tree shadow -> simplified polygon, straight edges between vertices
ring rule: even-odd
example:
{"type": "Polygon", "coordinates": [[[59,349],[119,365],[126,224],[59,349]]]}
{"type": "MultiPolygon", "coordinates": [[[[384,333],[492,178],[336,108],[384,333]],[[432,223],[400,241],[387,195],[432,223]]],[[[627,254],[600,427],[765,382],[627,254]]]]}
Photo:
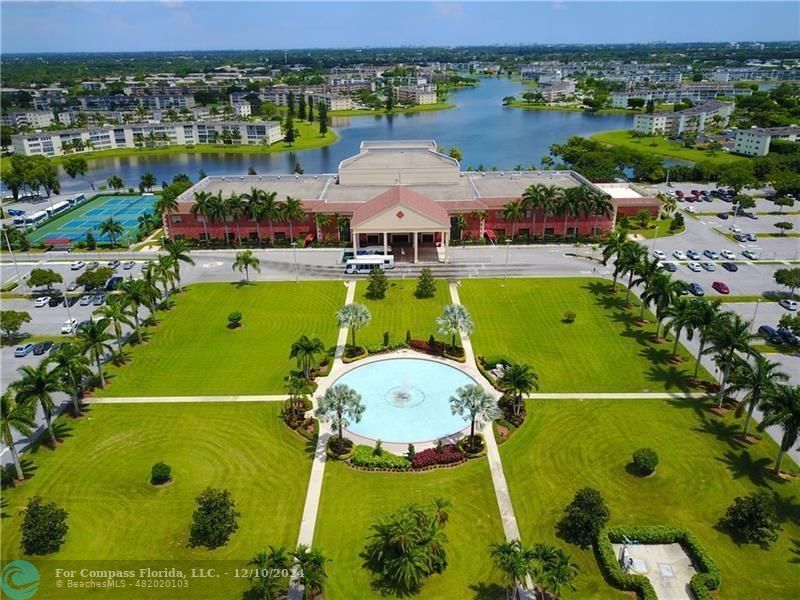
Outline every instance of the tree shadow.
{"type": "Polygon", "coordinates": [[[741,449],[741,445],[737,441],[736,437],[740,432],[740,426],[736,423],[727,423],[719,419],[708,419],[705,413],[700,414],[703,423],[693,429],[696,432],[709,434],[714,436],[717,440],[726,444],[733,450],[737,450],[741,449]]]}
{"type": "Polygon", "coordinates": [[[582,287],[587,290],[592,294],[596,296],[602,295],[603,296],[614,295],[615,293],[612,289],[610,284],[603,280],[594,280],[589,282],[582,287]]]}
{"type": "Polygon", "coordinates": [[[246,279],[242,279],[234,282],[229,282],[229,286],[230,285],[239,289],[253,285],[253,282],[247,282],[246,279]]]}
{"type": "Polygon", "coordinates": [[[624,299],[625,298],[614,295],[599,296],[595,300],[595,304],[607,310],[615,309],[620,310],[624,310],[626,306],[624,299]]]}
{"type": "Polygon", "coordinates": [[[789,562],[795,564],[800,564],[800,539],[791,538],[790,540],[791,546],[789,552],[796,556],[790,557],[789,562]]]}
{"type": "Polygon", "coordinates": [[[8,518],[12,515],[9,513],[5,511],[8,507],[8,502],[7,498],[2,497],[4,498],[0,498],[0,519],[8,518]]]}
{"type": "Polygon", "coordinates": [[[726,465],[733,479],[739,479],[746,476],[752,483],[759,487],[764,487],[768,485],[766,471],[772,459],[765,457],[754,460],[748,450],[743,450],[738,454],[733,451],[727,451],[723,456],[716,459],[726,465]]]}
{"type": "Polygon", "coordinates": [[[666,401],[670,406],[681,409],[691,409],[698,418],[705,420],[706,418],[706,412],[710,405],[710,401],[703,399],[681,398],[671,398],[666,401]]]}
{"type": "Polygon", "coordinates": [[[778,491],[774,490],[772,492],[778,518],[783,522],[787,521],[796,525],[800,523],[800,505],[796,500],[796,495],[781,495],[778,491]]]}
{"type": "MultiPolygon", "coordinates": [[[[58,444],[51,446],[49,433],[45,429],[36,441],[27,451],[28,454],[35,455],[41,450],[54,451],[58,449],[58,444]]],[[[62,420],[53,422],[52,427],[54,433],[57,440],[64,440],[73,437],[73,426],[67,422],[62,420]]],[[[24,464],[23,469],[24,472],[24,464]]]]}
{"type": "Polygon", "coordinates": [[[648,362],[662,365],[668,363],[672,355],[670,349],[665,347],[659,348],[648,346],[646,348],[639,352],[639,355],[645,358],[648,362]]]}
{"type": "Polygon", "coordinates": [[[661,383],[665,389],[670,390],[677,389],[683,392],[688,392],[690,389],[690,376],[683,371],[673,366],[666,367],[654,366],[648,370],[646,377],[650,381],[661,383]]]}
{"type": "Polygon", "coordinates": [[[473,600],[498,600],[506,598],[506,589],[495,583],[488,584],[484,582],[479,582],[468,587],[474,592],[473,600]]]}
{"type": "Polygon", "coordinates": [[[640,329],[634,329],[636,318],[633,314],[622,311],[611,313],[608,317],[612,322],[618,323],[624,326],[626,330],[620,335],[626,335],[629,331],[633,331],[641,333],[645,333],[640,329]]]}

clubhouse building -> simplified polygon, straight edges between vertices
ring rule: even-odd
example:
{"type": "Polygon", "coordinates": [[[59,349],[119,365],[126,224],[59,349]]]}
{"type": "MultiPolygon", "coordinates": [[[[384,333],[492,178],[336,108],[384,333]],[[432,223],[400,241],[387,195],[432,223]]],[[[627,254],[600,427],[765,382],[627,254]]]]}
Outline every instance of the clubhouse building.
{"type": "Polygon", "coordinates": [[[167,235],[176,238],[237,241],[238,237],[255,242],[272,234],[276,240],[288,240],[292,234],[300,246],[315,242],[350,242],[356,248],[367,246],[391,247],[397,260],[415,261],[446,259],[446,247],[451,240],[486,240],[489,244],[506,237],[565,237],[601,235],[613,227],[618,216],[631,216],[643,210],[656,215],[661,207],[657,198],[648,197],[628,184],[610,184],[614,188],[606,191],[572,171],[462,172],[456,160],[438,152],[435,141],[362,141],[359,154],[343,160],[336,174],[224,176],[206,177],[178,197],[178,210],[163,217],[167,235]],[[280,204],[288,197],[301,200],[304,216],[291,221],[260,219],[258,223],[246,213],[236,222],[230,215],[222,220],[204,216],[201,211],[193,210],[197,193],[204,193],[224,199],[250,193],[253,188],[276,194],[275,199],[280,204]],[[535,183],[564,190],[584,185],[608,198],[612,208],[608,215],[589,212],[576,215],[557,211],[524,211],[512,223],[505,219],[505,206],[520,200],[525,189],[535,183]]]}

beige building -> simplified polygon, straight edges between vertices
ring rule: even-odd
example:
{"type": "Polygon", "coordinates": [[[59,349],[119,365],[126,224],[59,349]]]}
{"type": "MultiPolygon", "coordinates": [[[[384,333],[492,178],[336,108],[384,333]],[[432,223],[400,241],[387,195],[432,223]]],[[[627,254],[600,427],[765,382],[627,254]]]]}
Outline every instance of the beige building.
{"type": "Polygon", "coordinates": [[[393,92],[394,98],[398,103],[409,104],[425,105],[436,104],[437,100],[436,85],[423,85],[421,86],[401,86],[393,88],[393,92]]]}
{"type": "Polygon", "coordinates": [[[734,108],[734,103],[712,100],[678,112],[659,112],[638,114],[634,116],[633,130],[648,135],[672,135],[676,136],[686,133],[699,133],[716,122],[721,126],[727,125],[734,108]]]}
{"type": "Polygon", "coordinates": [[[776,139],[794,142],[800,141],[800,127],[790,126],[791,127],[769,128],[754,128],[737,130],[734,145],[734,153],[752,156],[766,156],[769,152],[771,142],[776,139]]]}

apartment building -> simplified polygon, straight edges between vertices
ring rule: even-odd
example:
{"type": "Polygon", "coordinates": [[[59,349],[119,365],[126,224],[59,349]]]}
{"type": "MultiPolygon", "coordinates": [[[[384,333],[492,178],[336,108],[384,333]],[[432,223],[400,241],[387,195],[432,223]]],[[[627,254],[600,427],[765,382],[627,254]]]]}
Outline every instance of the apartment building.
{"type": "Polygon", "coordinates": [[[664,135],[677,136],[687,133],[698,133],[704,131],[706,127],[716,121],[721,127],[727,124],[734,108],[734,103],[711,100],[678,112],[659,112],[638,114],[634,116],[633,130],[648,135],[664,135]]]}
{"type": "Polygon", "coordinates": [[[551,84],[543,85],[541,83],[537,89],[543,96],[546,101],[551,102],[562,100],[575,94],[576,88],[576,82],[571,80],[563,80],[551,84]]]}
{"type": "Polygon", "coordinates": [[[796,142],[800,142],[800,127],[794,126],[788,127],[764,128],[754,128],[737,130],[734,143],[734,153],[752,156],[766,156],[769,152],[771,142],[776,139],[796,142]]]}
{"type": "Polygon", "coordinates": [[[353,102],[350,97],[329,93],[316,93],[311,95],[313,103],[317,106],[321,103],[325,105],[328,111],[332,111],[349,110],[353,108],[353,102]]]}
{"type": "Polygon", "coordinates": [[[401,86],[393,88],[393,94],[395,101],[405,104],[410,104],[425,105],[436,104],[437,100],[436,85],[425,85],[423,86],[401,86]]]}
{"type": "Polygon", "coordinates": [[[33,129],[50,127],[55,121],[55,117],[52,110],[37,111],[15,111],[1,116],[0,121],[3,125],[19,128],[33,128],[33,129]]]}
{"type": "Polygon", "coordinates": [[[694,102],[700,102],[714,99],[720,96],[729,97],[744,95],[752,95],[752,90],[739,88],[726,84],[688,84],[675,88],[644,88],[610,92],[611,106],[617,108],[627,108],[629,100],[635,98],[647,101],[652,100],[656,103],[676,103],[686,98],[694,102]]]}
{"type": "Polygon", "coordinates": [[[236,116],[245,118],[251,116],[252,112],[252,108],[249,102],[245,102],[232,103],[233,112],[236,116]]]}
{"type": "Polygon", "coordinates": [[[91,110],[135,109],[140,106],[146,109],[153,110],[192,108],[196,104],[193,96],[188,94],[152,95],[137,95],[113,94],[105,96],[83,96],[78,99],[83,110],[91,110]]]}
{"type": "Polygon", "coordinates": [[[524,81],[534,81],[541,85],[549,85],[562,81],[562,71],[559,69],[550,69],[544,70],[538,67],[530,66],[525,66],[520,69],[521,79],[524,81]]]}

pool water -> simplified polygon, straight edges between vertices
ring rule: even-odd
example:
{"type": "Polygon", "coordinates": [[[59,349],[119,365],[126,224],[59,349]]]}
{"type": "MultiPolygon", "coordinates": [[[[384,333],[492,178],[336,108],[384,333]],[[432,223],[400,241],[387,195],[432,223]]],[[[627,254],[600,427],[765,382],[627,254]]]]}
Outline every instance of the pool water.
{"type": "Polygon", "coordinates": [[[335,383],[347,385],[361,394],[365,410],[359,423],[352,423],[347,429],[352,433],[375,440],[379,439],[385,442],[416,443],[436,440],[464,429],[470,423],[460,416],[452,414],[449,399],[459,387],[477,383],[472,378],[456,368],[430,360],[406,358],[382,360],[355,368],[338,379],[335,383]]]}

